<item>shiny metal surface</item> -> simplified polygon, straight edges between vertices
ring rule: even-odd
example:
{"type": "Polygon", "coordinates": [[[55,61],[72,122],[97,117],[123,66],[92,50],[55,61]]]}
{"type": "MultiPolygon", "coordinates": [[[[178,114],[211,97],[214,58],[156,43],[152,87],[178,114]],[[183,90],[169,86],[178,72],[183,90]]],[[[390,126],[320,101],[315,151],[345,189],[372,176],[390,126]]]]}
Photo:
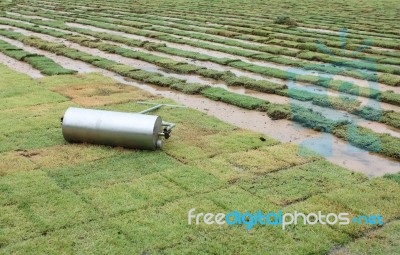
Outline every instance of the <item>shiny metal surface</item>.
{"type": "Polygon", "coordinates": [[[90,143],[131,148],[154,150],[161,147],[162,141],[160,137],[163,131],[162,121],[159,116],[147,115],[136,113],[127,113],[69,107],[65,113],[62,122],[62,130],[64,138],[69,142],[84,143],[90,143]]]}

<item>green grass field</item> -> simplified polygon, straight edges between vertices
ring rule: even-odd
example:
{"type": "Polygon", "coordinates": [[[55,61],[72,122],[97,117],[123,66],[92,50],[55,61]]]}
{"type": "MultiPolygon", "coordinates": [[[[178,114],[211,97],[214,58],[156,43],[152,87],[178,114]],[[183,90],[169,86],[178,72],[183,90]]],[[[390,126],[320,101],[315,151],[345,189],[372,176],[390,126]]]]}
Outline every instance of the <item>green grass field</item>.
{"type": "Polygon", "coordinates": [[[85,73],[86,66],[141,84],[151,85],[157,91],[168,91],[189,99],[214,101],[219,106],[264,115],[266,123],[297,123],[303,130],[329,133],[339,141],[371,152],[395,169],[400,160],[400,4],[395,0],[372,1],[338,0],[322,3],[316,0],[222,1],[173,0],[135,1],[18,0],[0,2],[0,254],[332,254],[400,254],[400,172],[370,178],[365,174],[332,163],[316,153],[298,145],[229,124],[211,115],[189,108],[180,109],[162,108],[153,113],[177,125],[171,138],[165,142],[162,150],[144,151],[95,145],[66,143],[62,135],[60,119],[70,106],[126,112],[138,112],[149,107],[136,102],[142,101],[177,104],[171,100],[122,83],[96,72],[85,73]],[[237,210],[242,212],[271,211],[314,213],[319,211],[336,213],[347,212],[352,217],[381,214],[385,224],[311,225],[267,226],[257,225],[246,231],[246,225],[188,224],[188,211],[196,207],[196,212],[225,213],[237,210]],[[32,78],[25,65],[37,71],[43,78],[32,78]]]}
{"type": "Polygon", "coordinates": [[[163,151],[154,152],[136,151],[100,146],[67,144],[62,137],[59,119],[68,105],[133,112],[146,108],[134,103],[138,100],[170,102],[137,89],[120,85],[98,74],[49,77],[35,80],[0,65],[2,100],[0,115],[1,119],[0,176],[1,230],[0,234],[1,254],[44,253],[48,254],[71,253],[104,254],[115,253],[283,253],[325,253],[344,245],[340,252],[349,253],[370,249],[381,253],[398,251],[399,244],[395,236],[400,214],[399,184],[395,179],[377,178],[369,180],[364,176],[334,165],[317,156],[297,157],[298,146],[283,143],[259,134],[242,130],[190,109],[163,109],[157,112],[167,119],[178,123],[174,138],[167,142],[163,151]],[[320,226],[297,226],[284,231],[278,228],[260,227],[247,232],[244,227],[225,227],[187,225],[187,211],[192,207],[211,212],[231,210],[289,210],[310,211],[326,210],[339,211],[344,210],[356,215],[384,212],[386,225],[378,230],[370,226],[348,228],[320,226]]]}

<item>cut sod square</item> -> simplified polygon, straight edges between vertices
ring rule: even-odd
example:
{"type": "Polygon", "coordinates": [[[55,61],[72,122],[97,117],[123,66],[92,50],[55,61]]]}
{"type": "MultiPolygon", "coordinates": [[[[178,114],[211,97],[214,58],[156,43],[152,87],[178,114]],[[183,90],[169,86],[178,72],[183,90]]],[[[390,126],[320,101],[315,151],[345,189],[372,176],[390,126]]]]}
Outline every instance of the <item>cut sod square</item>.
{"type": "Polygon", "coordinates": [[[0,71],[2,74],[2,80],[0,80],[0,88],[1,90],[0,97],[2,100],[9,97],[15,97],[23,95],[28,95],[37,91],[41,90],[40,83],[26,75],[24,76],[23,74],[17,75],[7,72],[7,70],[2,69],[2,67],[0,64],[0,71]]]}
{"type": "Polygon", "coordinates": [[[292,164],[277,158],[273,155],[271,155],[265,151],[257,150],[249,150],[244,152],[239,152],[228,154],[223,155],[226,159],[237,171],[242,172],[249,173],[254,175],[258,175],[270,172],[276,171],[290,167],[292,164]]]}
{"type": "MultiPolygon", "coordinates": [[[[184,254],[193,252],[196,254],[258,254],[261,252],[263,254],[308,254],[308,252],[315,254],[325,253],[331,250],[335,245],[343,244],[351,239],[346,235],[327,226],[317,225],[300,226],[289,228],[283,231],[280,225],[273,226],[269,225],[257,225],[247,231],[245,225],[222,225],[219,229],[213,225],[203,225],[197,225],[197,232],[191,234],[191,238],[182,238],[178,244],[163,250],[167,253],[172,252],[176,252],[184,254]]],[[[194,212],[201,212],[201,209],[194,212]]],[[[277,212],[273,208],[271,211],[277,212]]],[[[211,210],[207,211],[216,213],[211,210]]]]}
{"type": "Polygon", "coordinates": [[[259,149],[266,152],[270,155],[272,155],[277,159],[284,161],[291,164],[292,165],[297,165],[302,164],[320,159],[322,157],[317,156],[317,154],[307,150],[307,149],[294,144],[288,143],[282,143],[284,144],[279,144],[275,146],[263,146],[259,149]]]}
{"type": "Polygon", "coordinates": [[[239,129],[231,132],[227,132],[224,134],[219,133],[219,134],[207,136],[205,137],[205,141],[207,145],[212,147],[214,151],[217,151],[222,153],[226,153],[244,151],[252,149],[256,149],[263,146],[268,147],[274,145],[278,145],[279,141],[275,139],[267,137],[263,135],[248,131],[239,129]]]}
{"type": "Polygon", "coordinates": [[[36,227],[42,231],[52,230],[85,222],[95,218],[96,214],[92,208],[72,192],[60,189],[53,180],[41,171],[32,171],[30,172],[22,172],[11,175],[3,176],[0,180],[1,195],[0,200],[0,205],[15,205],[23,211],[25,216],[32,220],[36,227]]]}
{"type": "Polygon", "coordinates": [[[170,154],[186,162],[203,158],[211,158],[221,154],[248,150],[257,148],[261,146],[265,146],[277,144],[278,141],[255,133],[243,130],[237,130],[226,132],[219,132],[216,134],[212,134],[216,132],[210,132],[211,134],[207,135],[208,130],[200,129],[197,131],[192,127],[185,128],[185,124],[182,124],[183,127],[178,127],[176,131],[178,136],[183,138],[178,141],[169,141],[165,147],[170,154]]]}
{"type": "Polygon", "coordinates": [[[399,254],[400,250],[400,221],[396,220],[397,221],[390,222],[384,225],[383,227],[373,231],[368,232],[364,237],[357,239],[353,242],[350,242],[345,246],[332,252],[333,255],[339,255],[362,254],[399,254]]]}
{"type": "Polygon", "coordinates": [[[86,163],[108,157],[114,156],[119,153],[127,153],[122,150],[116,150],[109,147],[96,145],[76,144],[66,144],[64,145],[60,145],[37,149],[27,150],[20,152],[14,153],[17,155],[26,159],[35,164],[37,168],[44,169],[50,169],[60,167],[65,167],[82,163],[86,163]]]}
{"type": "MultiPolygon", "coordinates": [[[[36,167],[34,163],[32,162],[26,157],[14,152],[9,152],[5,153],[1,153],[0,156],[0,176],[1,176],[12,173],[22,171],[27,171],[32,170],[36,167]]],[[[2,142],[0,138],[0,143],[2,142]]]]}
{"type": "Polygon", "coordinates": [[[25,240],[36,236],[40,235],[40,231],[35,226],[29,218],[24,214],[23,210],[19,209],[17,205],[12,205],[8,206],[0,206],[0,248],[10,244],[25,240]]]}
{"type": "Polygon", "coordinates": [[[170,181],[177,184],[180,188],[190,193],[194,193],[199,194],[207,192],[221,188],[227,184],[226,182],[219,179],[210,173],[200,168],[189,166],[180,166],[180,167],[168,170],[161,172],[161,175],[168,179],[170,181]]]}
{"type": "Polygon", "coordinates": [[[131,182],[121,183],[105,187],[97,188],[92,188],[81,191],[83,197],[93,206],[106,215],[113,215],[135,210],[146,207],[161,205],[167,202],[175,200],[183,196],[186,193],[174,183],[168,180],[159,174],[157,173],[136,179],[131,182]]]}
{"type": "Polygon", "coordinates": [[[208,137],[214,134],[217,138],[219,134],[221,137],[222,135],[228,133],[223,130],[219,130],[216,126],[215,128],[211,127],[207,128],[207,127],[203,128],[195,124],[182,122],[174,128],[174,130],[172,134],[174,138],[180,140],[190,142],[188,143],[192,144],[200,142],[197,140],[204,140],[201,138],[206,137],[208,137]]]}
{"type": "MultiPolygon", "coordinates": [[[[275,247],[279,247],[279,249],[287,251],[288,254],[326,254],[338,245],[342,245],[352,240],[349,235],[338,230],[332,228],[327,225],[317,224],[312,225],[307,223],[305,226],[303,221],[298,221],[298,224],[293,224],[285,226],[285,230],[280,229],[285,236],[283,239],[279,240],[274,244],[270,243],[275,247]]],[[[283,214],[287,213],[302,212],[303,209],[301,204],[294,204],[282,209],[283,214]]],[[[268,233],[261,231],[256,233],[262,237],[267,238],[268,233]]]]}
{"type": "Polygon", "coordinates": [[[370,181],[360,184],[347,187],[323,195],[327,198],[349,208],[355,212],[357,212],[361,215],[376,215],[380,214],[384,219],[384,223],[394,218],[397,218],[400,213],[400,185],[393,181],[382,178],[375,178],[370,181]]]}
{"type": "Polygon", "coordinates": [[[131,245],[130,241],[117,229],[110,227],[104,223],[96,221],[54,231],[42,235],[19,242],[17,239],[12,241],[9,245],[0,249],[0,253],[9,254],[29,254],[33,251],[38,254],[75,254],[79,253],[84,254],[135,254],[135,247],[131,245]]]}
{"type": "Polygon", "coordinates": [[[210,153],[199,146],[195,144],[190,144],[190,141],[180,141],[172,140],[171,138],[171,140],[164,144],[163,146],[163,150],[167,151],[169,155],[184,163],[189,163],[194,160],[199,159],[204,159],[209,158],[210,153]]]}
{"type": "Polygon", "coordinates": [[[285,233],[276,227],[264,226],[262,231],[266,233],[259,237],[260,230],[254,228],[247,232],[243,225],[237,226],[239,225],[228,226],[224,225],[224,228],[216,229],[206,229],[191,235],[190,238],[183,239],[178,244],[163,250],[167,254],[171,253],[188,254],[271,254],[287,254],[291,251],[285,248],[284,253],[277,243],[285,241],[285,233]]]}
{"type": "Polygon", "coordinates": [[[147,252],[154,253],[162,249],[173,246],[185,240],[192,240],[196,238],[200,238],[200,231],[209,231],[216,229],[226,228],[226,226],[201,224],[196,225],[194,220],[190,226],[188,223],[188,213],[190,209],[195,208],[195,213],[208,212],[216,213],[224,211],[209,200],[196,196],[192,196],[168,203],[158,207],[151,207],[120,215],[109,219],[110,224],[115,228],[120,230],[132,241],[131,245],[139,251],[135,252],[142,254],[147,252]]]}
{"type": "MultiPolygon", "coordinates": [[[[359,216],[357,212],[355,212],[348,208],[336,202],[323,197],[323,193],[322,195],[317,195],[296,204],[296,208],[300,208],[301,212],[306,214],[313,213],[319,214],[318,213],[320,210],[322,215],[327,215],[330,213],[335,213],[337,216],[341,213],[348,213],[347,217],[351,220],[354,216],[359,216]]],[[[358,238],[363,235],[369,230],[377,226],[365,224],[355,224],[351,222],[348,224],[343,224],[341,225],[337,223],[329,226],[338,231],[344,232],[354,238],[358,238]]],[[[330,216],[330,221],[334,220],[333,216],[330,216]]],[[[326,218],[323,219],[326,225],[326,218]]]]}
{"type": "Polygon", "coordinates": [[[121,94],[123,93],[137,91],[135,88],[127,86],[121,84],[111,83],[103,84],[105,83],[96,83],[92,84],[83,84],[59,87],[55,88],[54,91],[61,94],[66,96],[72,100],[80,98],[84,98],[98,96],[109,96],[115,94],[121,94]]]}
{"type": "MultiPolygon", "coordinates": [[[[1,90],[0,97],[6,96],[15,91],[22,92],[28,97],[30,93],[39,91],[42,92],[49,92],[43,89],[43,85],[46,81],[51,79],[50,77],[46,77],[39,80],[32,79],[31,77],[25,74],[14,71],[3,65],[0,65],[0,71],[2,75],[2,79],[0,81],[0,86],[1,90]]],[[[60,79],[64,81],[64,77],[60,79]]]]}
{"type": "Polygon", "coordinates": [[[98,83],[92,84],[79,85],[64,87],[58,87],[54,90],[61,94],[70,98],[74,102],[82,106],[89,107],[101,106],[114,104],[118,104],[125,103],[133,101],[145,101],[152,97],[148,94],[143,92],[138,89],[128,86],[120,84],[112,83],[105,84],[103,83],[98,83]]]}
{"type": "Polygon", "coordinates": [[[194,160],[189,163],[208,172],[212,174],[218,178],[226,181],[229,183],[235,183],[238,179],[243,178],[248,178],[254,176],[254,174],[249,172],[243,171],[243,169],[231,164],[226,158],[226,154],[221,154],[206,160],[202,159],[194,160]]]}
{"type": "Polygon", "coordinates": [[[303,200],[313,195],[344,187],[349,187],[353,185],[367,180],[367,177],[361,174],[357,174],[346,169],[333,164],[324,160],[309,163],[299,166],[290,168],[286,170],[268,174],[251,180],[243,180],[239,182],[239,185],[253,194],[270,200],[279,205],[286,205],[299,200],[303,200]]]}
{"type": "Polygon", "coordinates": [[[1,91],[5,94],[7,92],[14,95],[3,98],[1,98],[0,103],[0,110],[2,110],[20,107],[26,107],[38,105],[42,104],[57,103],[63,102],[67,101],[67,98],[63,96],[58,94],[41,88],[35,84],[26,84],[27,88],[25,88],[26,92],[18,93],[13,94],[13,91],[18,92],[19,88],[17,87],[13,89],[8,89],[1,91]],[[36,86],[38,87],[28,87],[30,86],[36,86]]]}
{"type": "Polygon", "coordinates": [[[48,88],[65,87],[81,85],[80,86],[86,85],[101,84],[116,84],[115,80],[111,78],[103,76],[99,73],[89,73],[85,74],[73,75],[51,76],[41,78],[38,82],[41,88],[45,87],[48,88]]]}
{"type": "Polygon", "coordinates": [[[108,155],[108,150],[112,154],[121,154],[118,155],[76,165],[47,169],[48,175],[52,177],[61,187],[69,189],[79,193],[84,189],[95,188],[100,188],[115,184],[122,182],[129,182],[146,175],[159,172],[168,169],[177,168],[182,164],[161,151],[156,152],[150,151],[137,151],[121,150],[116,148],[104,147],[108,155]]]}
{"type": "Polygon", "coordinates": [[[0,131],[6,138],[4,142],[0,144],[0,152],[3,152],[13,150],[23,150],[63,144],[65,142],[60,131],[60,119],[63,115],[65,110],[69,107],[75,105],[70,102],[64,102],[57,104],[50,104],[16,108],[0,111],[0,131]]]}
{"type": "Polygon", "coordinates": [[[212,201],[217,205],[222,208],[224,208],[226,213],[237,210],[243,213],[248,212],[254,213],[260,210],[263,212],[276,211],[280,208],[274,204],[266,199],[255,196],[249,192],[236,185],[231,185],[230,187],[223,189],[219,189],[215,191],[205,194],[205,198],[206,198],[212,201]]]}

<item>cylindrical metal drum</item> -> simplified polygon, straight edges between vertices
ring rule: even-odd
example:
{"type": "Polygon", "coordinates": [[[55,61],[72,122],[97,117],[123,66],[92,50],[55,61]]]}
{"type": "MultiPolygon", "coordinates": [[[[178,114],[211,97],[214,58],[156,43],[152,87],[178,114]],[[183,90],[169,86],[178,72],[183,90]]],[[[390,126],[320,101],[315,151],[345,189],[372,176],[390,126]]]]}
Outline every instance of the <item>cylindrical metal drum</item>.
{"type": "Polygon", "coordinates": [[[62,130],[64,138],[69,142],[86,143],[90,143],[131,148],[154,150],[161,147],[162,143],[160,135],[163,131],[162,124],[162,120],[159,116],[147,115],[135,113],[128,113],[99,110],[86,109],[70,107],[66,111],[62,120],[62,130]]]}

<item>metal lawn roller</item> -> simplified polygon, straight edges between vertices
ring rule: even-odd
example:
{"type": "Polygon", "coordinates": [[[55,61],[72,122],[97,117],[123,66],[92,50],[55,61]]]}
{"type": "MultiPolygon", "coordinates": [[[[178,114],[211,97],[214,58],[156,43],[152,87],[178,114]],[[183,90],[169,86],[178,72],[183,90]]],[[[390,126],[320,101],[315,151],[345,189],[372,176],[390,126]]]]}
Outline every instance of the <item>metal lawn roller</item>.
{"type": "Polygon", "coordinates": [[[61,120],[62,124],[62,132],[65,140],[74,143],[88,143],[139,149],[155,150],[162,147],[162,137],[169,138],[171,131],[175,124],[163,121],[159,116],[144,114],[160,108],[164,106],[184,108],[186,106],[181,106],[165,104],[158,104],[143,102],[137,102],[140,104],[153,104],[154,106],[146,110],[136,113],[117,112],[101,110],[78,108],[72,107],[68,108],[61,120]]]}

